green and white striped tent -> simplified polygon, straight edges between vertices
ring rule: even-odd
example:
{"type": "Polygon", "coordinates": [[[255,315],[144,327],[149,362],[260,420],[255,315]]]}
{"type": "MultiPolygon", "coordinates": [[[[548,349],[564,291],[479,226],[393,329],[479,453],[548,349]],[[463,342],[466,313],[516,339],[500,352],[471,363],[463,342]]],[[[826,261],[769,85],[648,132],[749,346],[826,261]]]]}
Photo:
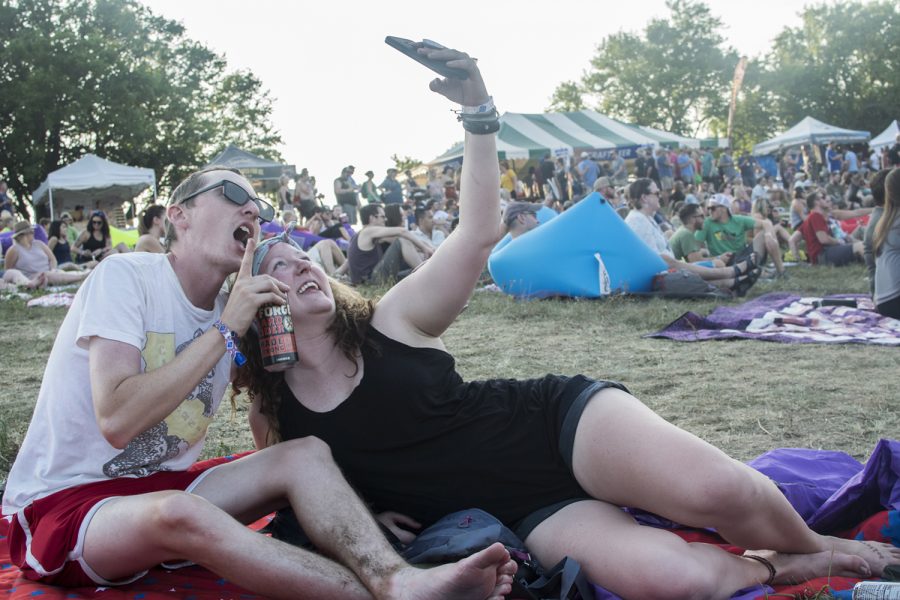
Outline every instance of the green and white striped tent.
{"type": "MultiPolygon", "coordinates": [[[[503,159],[538,159],[549,153],[556,156],[573,156],[582,151],[588,151],[596,158],[605,158],[611,150],[617,150],[626,158],[634,157],[637,148],[662,145],[667,147],[686,146],[698,148],[706,145],[705,141],[687,138],[652,128],[636,126],[619,121],[592,110],[582,110],[577,112],[534,114],[506,113],[501,116],[501,127],[497,136],[498,158],[503,159]]],[[[429,162],[432,166],[461,160],[464,145],[460,142],[440,156],[429,162]]],[[[718,145],[714,139],[710,145],[718,145]]]]}

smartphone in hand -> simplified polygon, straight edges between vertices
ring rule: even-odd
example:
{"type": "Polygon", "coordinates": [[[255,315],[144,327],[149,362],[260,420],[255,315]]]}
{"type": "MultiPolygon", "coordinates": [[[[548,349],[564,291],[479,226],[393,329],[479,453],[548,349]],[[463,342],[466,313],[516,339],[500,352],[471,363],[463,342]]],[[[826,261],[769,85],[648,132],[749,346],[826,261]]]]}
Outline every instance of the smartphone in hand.
{"type": "Polygon", "coordinates": [[[420,42],[414,42],[411,40],[393,36],[387,36],[384,42],[444,77],[460,79],[467,79],[469,75],[467,71],[461,69],[448,67],[444,61],[432,60],[421,54],[417,50],[421,47],[436,49],[445,49],[442,45],[427,39],[420,42]]]}

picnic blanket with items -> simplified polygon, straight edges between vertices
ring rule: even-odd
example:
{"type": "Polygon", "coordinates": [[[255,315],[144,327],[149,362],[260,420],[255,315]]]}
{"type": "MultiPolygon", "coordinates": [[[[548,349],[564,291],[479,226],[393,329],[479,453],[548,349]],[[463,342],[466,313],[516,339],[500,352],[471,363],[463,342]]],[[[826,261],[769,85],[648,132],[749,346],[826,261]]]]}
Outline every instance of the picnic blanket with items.
{"type": "MultiPolygon", "coordinates": [[[[749,464],[771,478],[814,530],[850,538],[889,542],[900,547],[900,442],[880,440],[864,466],[845,453],[800,449],[777,449],[759,457],[749,464]]],[[[5,544],[0,544],[0,597],[16,600],[40,596],[47,598],[84,598],[161,600],[176,598],[197,600],[240,599],[247,600],[259,597],[196,565],[173,571],[158,566],[137,582],[122,587],[56,588],[24,579],[10,562],[5,544]]],[[[741,591],[732,598],[740,600],[761,600],[775,594],[784,597],[806,598],[824,589],[831,590],[835,597],[849,599],[851,587],[861,580],[842,577],[823,577],[796,585],[758,586],[741,591]]],[[[634,516],[644,525],[669,528],[686,540],[720,544],[727,550],[740,553],[741,549],[726,545],[713,532],[681,528],[654,515],[633,511],[634,516]]],[[[597,600],[615,600],[619,598],[598,586],[591,586],[597,600]]],[[[250,526],[255,529],[261,529],[271,519],[267,516],[250,526]]],[[[0,519],[0,534],[4,539],[9,522],[0,519]]],[[[223,457],[212,461],[223,462],[234,458],[223,457]]]]}
{"type": "Polygon", "coordinates": [[[900,320],[885,317],[877,313],[870,297],[859,294],[845,294],[821,297],[802,297],[792,293],[772,292],[737,306],[721,306],[705,317],[688,311],[661,330],[646,336],[683,341],[697,341],[718,339],[743,338],[789,343],[871,344],[900,347],[900,320]]]}

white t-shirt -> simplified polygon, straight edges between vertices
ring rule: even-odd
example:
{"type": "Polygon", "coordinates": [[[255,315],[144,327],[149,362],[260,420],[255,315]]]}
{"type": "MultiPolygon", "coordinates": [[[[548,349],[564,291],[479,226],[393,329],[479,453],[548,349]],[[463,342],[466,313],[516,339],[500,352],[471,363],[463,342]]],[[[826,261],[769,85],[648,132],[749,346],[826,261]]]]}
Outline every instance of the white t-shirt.
{"type": "Polygon", "coordinates": [[[143,372],[165,365],[210,327],[223,310],[226,298],[220,294],[212,311],[197,308],[187,299],[165,254],[134,253],[109,256],[97,266],[80,288],[59,331],[48,361],[31,424],[9,475],[2,507],[4,515],[12,514],[34,500],[67,488],[113,477],[141,477],[160,471],[186,470],[198,457],[209,425],[224,394],[230,375],[230,356],[226,353],[184,401],[163,421],[134,438],[122,451],[110,445],[102,435],[95,418],[90,384],[88,342],[94,336],[126,343],[141,350],[143,372]]]}
{"type": "Polygon", "coordinates": [[[437,248],[447,237],[442,230],[433,227],[432,234],[430,237],[420,229],[413,230],[414,235],[424,241],[430,244],[432,247],[437,248]]]}
{"type": "Polygon", "coordinates": [[[659,226],[654,220],[641,212],[633,209],[627,215],[625,221],[644,243],[659,254],[668,256],[674,259],[674,254],[659,226]]]}

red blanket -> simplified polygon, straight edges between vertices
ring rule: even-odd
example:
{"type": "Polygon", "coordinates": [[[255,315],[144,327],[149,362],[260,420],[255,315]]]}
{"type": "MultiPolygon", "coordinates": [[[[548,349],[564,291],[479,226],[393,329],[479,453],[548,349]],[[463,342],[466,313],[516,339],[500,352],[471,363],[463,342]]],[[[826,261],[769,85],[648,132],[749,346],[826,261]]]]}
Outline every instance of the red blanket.
{"type": "MultiPolygon", "coordinates": [[[[102,598],[106,600],[171,600],[175,598],[190,600],[250,599],[258,597],[201,567],[194,566],[172,571],[161,568],[152,569],[145,577],[130,585],[113,588],[98,587],[65,589],[35,583],[20,577],[18,569],[10,564],[6,543],[1,543],[0,548],[0,599],[21,600],[44,596],[47,600],[69,598],[102,598]]],[[[859,580],[841,577],[816,579],[796,586],[776,586],[775,592],[798,598],[804,598],[816,591],[828,588],[835,590],[848,590],[859,580]]],[[[871,540],[888,541],[884,534],[888,524],[888,512],[881,512],[867,520],[858,527],[845,533],[844,537],[859,537],[871,540]]],[[[681,529],[679,535],[691,541],[706,541],[712,543],[721,543],[720,539],[708,533],[681,529]]],[[[0,534],[4,540],[9,523],[0,519],[0,534]]],[[[768,597],[762,587],[756,597],[761,600],[768,597]]],[[[258,529],[264,525],[267,518],[254,523],[253,528],[258,529]]],[[[736,548],[727,548],[736,552],[741,552],[736,548]]]]}

